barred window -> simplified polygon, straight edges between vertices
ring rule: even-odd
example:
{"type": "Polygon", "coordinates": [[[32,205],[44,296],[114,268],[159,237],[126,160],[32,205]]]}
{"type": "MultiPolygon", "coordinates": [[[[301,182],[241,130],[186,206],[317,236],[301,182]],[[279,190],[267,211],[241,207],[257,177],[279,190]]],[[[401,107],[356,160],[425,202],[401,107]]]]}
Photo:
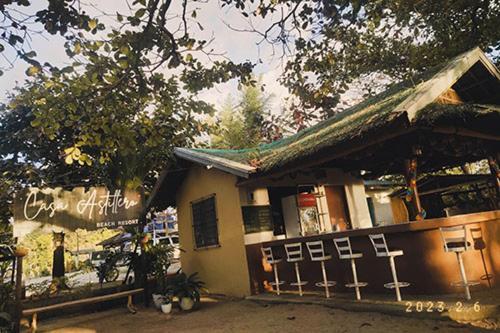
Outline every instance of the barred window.
{"type": "Polygon", "coordinates": [[[195,244],[195,248],[201,248],[219,245],[216,209],[216,205],[215,194],[208,197],[191,202],[193,228],[195,244]]]}

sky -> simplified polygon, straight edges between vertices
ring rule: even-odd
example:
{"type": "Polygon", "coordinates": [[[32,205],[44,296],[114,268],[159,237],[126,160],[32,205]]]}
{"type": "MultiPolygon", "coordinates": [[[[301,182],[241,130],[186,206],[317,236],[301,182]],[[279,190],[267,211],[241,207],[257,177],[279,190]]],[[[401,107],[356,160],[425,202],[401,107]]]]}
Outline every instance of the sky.
{"type": "MultiPolygon", "coordinates": [[[[278,80],[282,72],[283,65],[282,60],[277,56],[272,56],[272,46],[263,42],[259,48],[256,44],[260,38],[254,33],[237,32],[230,29],[227,24],[238,29],[248,27],[247,21],[236,10],[220,9],[218,0],[210,0],[206,3],[198,4],[197,18],[204,28],[203,32],[196,26],[192,26],[192,31],[197,36],[209,38],[214,33],[215,39],[212,45],[216,52],[221,52],[234,62],[249,60],[257,64],[254,71],[256,75],[261,76],[267,92],[274,96],[270,106],[273,112],[278,112],[284,98],[288,96],[287,89],[279,84],[278,80]],[[261,59],[262,63],[257,62],[261,59]]],[[[41,63],[48,61],[52,64],[61,66],[71,63],[64,50],[64,39],[59,36],[54,36],[47,34],[33,36],[32,47],[38,54],[38,59],[41,63]]],[[[5,71],[4,75],[0,77],[0,102],[7,102],[7,93],[18,84],[22,84],[26,78],[25,71],[29,65],[18,59],[12,69],[5,71]]],[[[198,98],[213,104],[217,107],[221,106],[228,95],[238,96],[237,81],[233,80],[228,83],[219,85],[213,89],[201,92],[198,98]]],[[[108,13],[127,12],[126,0],[116,0],[98,1],[94,0],[92,3],[101,10],[108,13]]],[[[46,0],[33,0],[33,5],[37,8],[41,8],[46,4],[46,0]]],[[[98,15],[97,11],[89,13],[98,15]]],[[[258,28],[260,23],[256,22],[258,28]]]]}

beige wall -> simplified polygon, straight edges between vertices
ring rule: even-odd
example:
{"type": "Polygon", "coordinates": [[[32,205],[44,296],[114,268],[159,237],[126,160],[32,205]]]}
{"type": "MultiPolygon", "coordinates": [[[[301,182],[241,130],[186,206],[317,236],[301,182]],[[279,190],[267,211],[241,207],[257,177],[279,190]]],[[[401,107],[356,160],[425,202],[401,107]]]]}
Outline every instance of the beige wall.
{"type": "Polygon", "coordinates": [[[235,176],[213,169],[208,170],[201,167],[193,167],[177,193],[178,224],[181,248],[186,251],[181,253],[181,261],[183,270],[187,273],[199,272],[200,278],[204,281],[210,293],[217,293],[239,297],[250,295],[249,277],[244,240],[244,230],[241,210],[239,189],[235,186],[236,180],[235,176]],[[193,235],[190,202],[204,197],[216,193],[216,208],[218,220],[219,243],[220,247],[195,250],[195,244],[193,235]]]}

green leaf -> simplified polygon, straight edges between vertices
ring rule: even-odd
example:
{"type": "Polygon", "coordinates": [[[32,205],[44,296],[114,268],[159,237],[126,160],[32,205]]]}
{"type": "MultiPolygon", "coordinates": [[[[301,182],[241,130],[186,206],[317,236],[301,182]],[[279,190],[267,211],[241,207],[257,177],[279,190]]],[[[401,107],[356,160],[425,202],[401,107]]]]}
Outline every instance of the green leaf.
{"type": "Polygon", "coordinates": [[[31,76],[33,76],[39,73],[40,72],[40,68],[36,66],[30,66],[26,71],[26,75],[31,76]]]}
{"type": "Polygon", "coordinates": [[[66,156],[65,161],[66,164],[71,165],[73,163],[73,159],[71,155],[67,155],[69,156],[66,156]]]}
{"type": "Polygon", "coordinates": [[[97,26],[97,21],[94,19],[90,20],[89,19],[88,25],[91,30],[95,29],[97,26]]]}
{"type": "Polygon", "coordinates": [[[146,8],[142,8],[138,10],[137,11],[134,16],[139,19],[146,13],[146,8]]]}
{"type": "Polygon", "coordinates": [[[120,52],[125,55],[128,55],[130,52],[130,48],[129,50],[128,46],[123,46],[121,47],[120,48],[120,52]]]}
{"type": "Polygon", "coordinates": [[[127,60],[120,60],[118,63],[118,64],[120,67],[125,69],[126,68],[130,65],[129,64],[127,60]]]}

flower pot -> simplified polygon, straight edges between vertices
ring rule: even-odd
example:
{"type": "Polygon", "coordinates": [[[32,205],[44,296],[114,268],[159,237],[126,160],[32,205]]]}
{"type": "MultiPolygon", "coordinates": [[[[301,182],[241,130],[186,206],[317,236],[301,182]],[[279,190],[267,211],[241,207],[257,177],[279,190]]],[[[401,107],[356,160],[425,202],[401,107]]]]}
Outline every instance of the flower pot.
{"type": "Polygon", "coordinates": [[[166,314],[169,314],[171,312],[172,308],[172,304],[170,301],[169,303],[165,303],[161,304],[161,311],[166,314]]]}
{"type": "Polygon", "coordinates": [[[194,306],[195,302],[194,301],[191,297],[182,297],[179,302],[180,307],[183,311],[187,311],[191,310],[194,306]]]}
{"type": "Polygon", "coordinates": [[[164,302],[164,296],[160,294],[152,294],[152,295],[153,302],[155,306],[159,311],[161,308],[161,306],[164,302]]]}

